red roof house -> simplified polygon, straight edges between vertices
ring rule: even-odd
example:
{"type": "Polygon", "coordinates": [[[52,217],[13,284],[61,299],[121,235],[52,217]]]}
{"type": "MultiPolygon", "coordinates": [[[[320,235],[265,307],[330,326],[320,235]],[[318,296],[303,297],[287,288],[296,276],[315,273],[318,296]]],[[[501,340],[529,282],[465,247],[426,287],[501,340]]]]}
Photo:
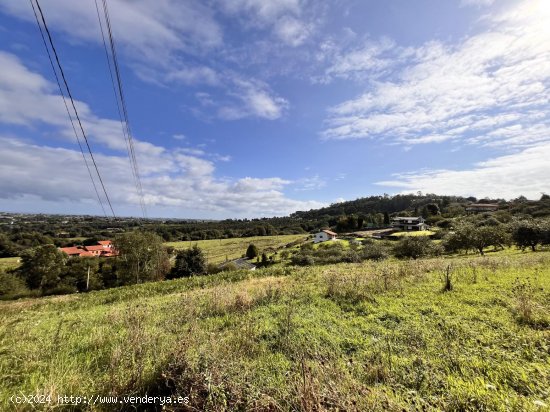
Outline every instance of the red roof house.
{"type": "Polygon", "coordinates": [[[118,252],[113,247],[112,241],[108,240],[98,241],[98,245],[82,246],[77,246],[61,248],[58,249],[70,256],[87,257],[85,256],[94,257],[108,257],[117,256],[118,252]]]}
{"type": "Polygon", "coordinates": [[[66,247],[64,248],[60,248],[60,250],[70,256],[80,256],[81,253],[84,252],[83,250],[77,247],[66,247]]]}

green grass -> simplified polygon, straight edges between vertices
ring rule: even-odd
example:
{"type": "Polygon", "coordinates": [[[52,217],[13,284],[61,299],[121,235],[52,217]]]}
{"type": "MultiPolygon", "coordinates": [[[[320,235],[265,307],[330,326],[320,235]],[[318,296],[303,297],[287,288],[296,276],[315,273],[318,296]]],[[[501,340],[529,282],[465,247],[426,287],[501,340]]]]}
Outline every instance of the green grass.
{"type": "Polygon", "coordinates": [[[20,265],[19,259],[21,259],[18,257],[10,257],[6,258],[0,258],[0,270],[7,270],[11,269],[16,268],[20,265]]]}
{"type": "Polygon", "coordinates": [[[393,411],[411,410],[484,411],[541,411],[536,402],[550,405],[550,293],[550,252],[483,257],[475,256],[402,262],[363,263],[301,268],[278,267],[250,272],[242,271],[71,295],[0,303],[0,410],[18,410],[7,398],[16,393],[62,395],[135,395],[167,393],[189,396],[193,410],[259,410],[307,411],[322,410],[393,411]],[[453,291],[443,292],[442,276],[450,263],[453,291]]]}
{"type": "Polygon", "coordinates": [[[390,235],[390,236],[394,237],[398,237],[419,236],[430,236],[435,234],[435,232],[427,230],[423,230],[425,231],[409,231],[397,232],[390,235]]]}
{"type": "Polygon", "coordinates": [[[269,251],[278,249],[292,242],[306,239],[307,235],[303,234],[301,235],[260,236],[256,237],[238,238],[192,241],[172,242],[165,243],[168,246],[172,246],[178,249],[182,249],[189,248],[195,245],[199,246],[207,256],[209,262],[214,263],[219,263],[223,262],[227,259],[232,260],[240,257],[245,253],[248,246],[252,243],[257,246],[260,253],[272,253],[269,251]]]}

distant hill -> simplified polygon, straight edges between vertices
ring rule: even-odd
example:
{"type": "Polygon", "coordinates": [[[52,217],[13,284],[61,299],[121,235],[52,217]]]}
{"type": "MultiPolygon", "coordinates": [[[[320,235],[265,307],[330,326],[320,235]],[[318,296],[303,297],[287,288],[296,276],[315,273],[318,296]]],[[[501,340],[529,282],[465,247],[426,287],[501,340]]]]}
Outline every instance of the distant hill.
{"type": "MultiPolygon", "coordinates": [[[[364,215],[379,213],[415,212],[419,213],[420,209],[428,204],[436,204],[442,210],[452,205],[464,205],[477,202],[476,198],[470,197],[466,198],[457,196],[443,196],[432,194],[420,195],[422,194],[407,194],[403,195],[388,196],[390,195],[364,197],[355,200],[332,204],[327,207],[319,209],[307,211],[299,211],[290,215],[291,218],[295,218],[311,220],[324,219],[328,217],[334,217],[353,214],[364,215]]],[[[503,202],[503,200],[492,200],[484,199],[485,202],[503,202]]]]}
{"type": "Polygon", "coordinates": [[[512,215],[523,214],[538,217],[550,216],[550,196],[544,195],[538,200],[529,200],[522,196],[510,201],[502,199],[492,199],[486,198],[478,200],[474,197],[448,196],[433,194],[407,194],[391,196],[387,195],[371,196],[333,204],[327,207],[305,211],[298,211],[291,214],[290,218],[305,220],[324,220],[349,215],[365,216],[371,214],[383,213],[394,214],[399,213],[420,215],[424,207],[431,204],[437,205],[443,215],[456,206],[465,206],[474,203],[492,203],[499,204],[501,209],[508,210],[512,215]]]}

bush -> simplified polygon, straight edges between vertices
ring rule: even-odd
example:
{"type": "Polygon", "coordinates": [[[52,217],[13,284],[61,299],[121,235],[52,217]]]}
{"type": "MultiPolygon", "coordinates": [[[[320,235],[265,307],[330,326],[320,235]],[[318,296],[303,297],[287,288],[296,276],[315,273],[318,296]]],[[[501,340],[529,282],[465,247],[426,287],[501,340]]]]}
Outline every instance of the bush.
{"type": "Polygon", "coordinates": [[[412,236],[408,237],[405,237],[396,244],[394,248],[394,253],[396,257],[403,258],[409,258],[416,259],[420,257],[435,255],[439,253],[437,246],[426,236],[412,236]]]}
{"type": "Polygon", "coordinates": [[[50,288],[43,291],[42,294],[43,296],[58,295],[70,294],[78,292],[78,290],[75,286],[67,284],[60,284],[58,285],[50,288]]]}
{"type": "Polygon", "coordinates": [[[222,272],[226,272],[235,271],[239,269],[237,265],[233,262],[229,262],[226,264],[222,266],[224,267],[219,268],[219,271],[222,272]]]}
{"type": "Polygon", "coordinates": [[[515,245],[523,250],[528,247],[535,251],[537,245],[545,243],[547,239],[549,230],[547,225],[540,221],[534,220],[523,220],[513,225],[512,234],[512,240],[515,245]]]}
{"type": "Polygon", "coordinates": [[[24,279],[27,285],[31,289],[39,289],[46,290],[57,287],[59,285],[64,268],[67,259],[67,255],[60,251],[52,244],[41,246],[26,250],[21,257],[21,265],[16,271],[22,279],[24,279]]]}
{"type": "Polygon", "coordinates": [[[216,274],[221,272],[223,270],[217,264],[209,263],[206,270],[208,274],[216,274]]]}
{"type": "Polygon", "coordinates": [[[176,263],[170,274],[170,279],[206,274],[207,270],[206,259],[201,249],[196,244],[192,248],[179,251],[176,256],[176,263]]]}
{"type": "Polygon", "coordinates": [[[22,296],[28,294],[29,290],[26,285],[24,280],[12,273],[7,273],[3,271],[0,271],[0,298],[12,297],[17,296],[17,297],[22,296]]]}
{"type": "Polygon", "coordinates": [[[245,254],[248,259],[252,259],[258,256],[259,254],[257,247],[253,244],[250,244],[247,249],[245,254]]]}
{"type": "Polygon", "coordinates": [[[505,231],[505,226],[500,223],[486,220],[482,223],[489,223],[484,226],[476,226],[470,223],[464,223],[458,224],[454,231],[448,234],[445,238],[443,244],[446,251],[453,252],[464,250],[477,250],[482,256],[484,253],[484,249],[490,246],[497,247],[502,247],[510,243],[510,235],[505,231]]]}
{"type": "Polygon", "coordinates": [[[373,260],[377,261],[386,259],[389,255],[387,246],[386,246],[380,242],[374,242],[365,245],[362,251],[362,256],[364,259],[373,260]]]}
{"type": "Polygon", "coordinates": [[[169,258],[163,243],[163,239],[155,233],[149,232],[136,231],[120,235],[115,238],[114,245],[120,254],[117,260],[117,274],[122,284],[127,284],[140,283],[149,281],[162,280],[170,270],[169,258]]]}
{"type": "Polygon", "coordinates": [[[315,260],[313,256],[301,253],[296,253],[298,254],[293,255],[291,259],[292,264],[300,266],[310,266],[315,264],[315,260]]]}

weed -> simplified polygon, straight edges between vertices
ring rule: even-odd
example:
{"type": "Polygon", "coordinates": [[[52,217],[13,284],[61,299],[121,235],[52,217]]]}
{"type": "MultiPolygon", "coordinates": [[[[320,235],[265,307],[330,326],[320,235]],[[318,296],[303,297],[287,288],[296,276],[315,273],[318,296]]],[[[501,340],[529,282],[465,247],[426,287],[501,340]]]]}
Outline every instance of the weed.
{"type": "Polygon", "coordinates": [[[442,290],[444,292],[448,292],[452,291],[454,287],[453,284],[453,278],[451,265],[448,265],[445,270],[443,275],[444,283],[442,290]]]}

